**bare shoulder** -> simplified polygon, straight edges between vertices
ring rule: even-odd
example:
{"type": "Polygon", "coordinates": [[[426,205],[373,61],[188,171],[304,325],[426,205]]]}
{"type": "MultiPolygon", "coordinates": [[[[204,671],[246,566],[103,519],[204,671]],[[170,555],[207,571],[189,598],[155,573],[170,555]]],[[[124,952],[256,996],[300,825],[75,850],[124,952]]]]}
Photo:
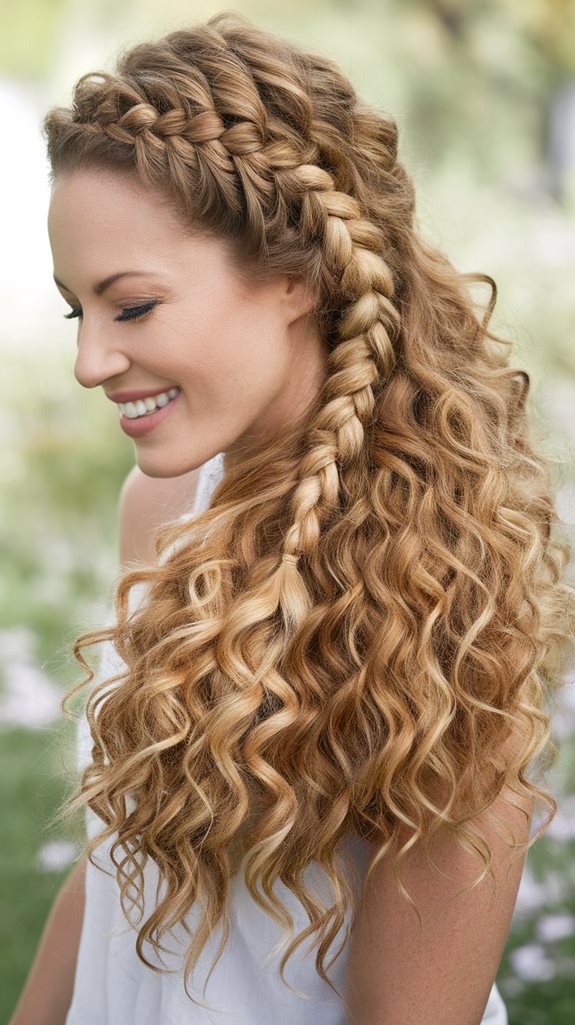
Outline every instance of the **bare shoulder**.
{"type": "Polygon", "coordinates": [[[127,475],[120,492],[118,506],[120,560],[122,564],[134,561],[151,561],[155,558],[154,541],[154,531],[161,525],[176,519],[190,509],[196,494],[201,467],[175,478],[152,478],[145,474],[135,465],[127,475]]]}
{"type": "MultiPolygon", "coordinates": [[[[487,813],[474,820],[479,832],[489,846],[496,890],[489,875],[471,889],[481,867],[480,861],[444,833],[429,853],[417,844],[407,852],[400,870],[403,882],[423,915],[421,931],[414,912],[400,892],[393,871],[394,850],[385,855],[375,868],[365,903],[360,907],[349,950],[346,981],[349,1004],[349,1025],[383,1025],[392,1021],[396,1025],[478,1025],[482,1022],[508,934],[525,861],[525,849],[512,850],[496,824],[516,843],[525,844],[528,840],[532,801],[504,791],[487,813]]],[[[410,838],[406,831],[401,840],[410,838]]]]}

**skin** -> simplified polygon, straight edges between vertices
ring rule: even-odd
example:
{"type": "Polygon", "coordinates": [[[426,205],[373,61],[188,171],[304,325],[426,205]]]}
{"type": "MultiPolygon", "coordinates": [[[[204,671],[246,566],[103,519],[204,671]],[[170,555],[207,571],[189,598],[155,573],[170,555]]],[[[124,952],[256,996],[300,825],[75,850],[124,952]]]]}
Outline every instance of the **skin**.
{"type": "Polygon", "coordinates": [[[315,300],[300,275],[280,275],[271,282],[246,284],[240,277],[223,239],[187,231],[160,195],[143,185],[135,175],[115,175],[111,172],[78,170],[57,176],[51,191],[48,219],[48,232],[59,291],[72,308],[82,307],[77,330],[76,380],[85,388],[101,387],[105,394],[141,390],[152,393],[178,386],[182,392],[167,418],[149,433],[133,440],[137,465],[147,477],[178,477],[197,468],[221,451],[226,472],[255,444],[275,433],[309,406],[326,376],[326,348],[311,318],[315,300]],[[157,305],[142,317],[129,321],[115,321],[125,308],[141,306],[157,299],[157,305]],[[95,285],[112,274],[135,269],[149,274],[121,278],[97,296],[95,285]]]}
{"type": "MultiPolygon", "coordinates": [[[[474,823],[491,848],[493,870],[497,888],[494,893],[489,876],[472,889],[463,890],[477,879],[481,866],[478,860],[445,835],[433,842],[429,855],[419,843],[408,851],[401,868],[402,881],[417,904],[424,923],[420,932],[414,911],[401,894],[393,875],[392,863],[396,851],[390,851],[376,867],[349,946],[345,977],[349,1011],[346,1025],[480,1025],[507,940],[525,861],[524,848],[513,853],[503,837],[513,837],[516,843],[528,843],[533,807],[531,798],[518,797],[506,786],[490,810],[475,818],[474,823]]],[[[409,829],[400,830],[401,844],[410,839],[409,829]]]]}

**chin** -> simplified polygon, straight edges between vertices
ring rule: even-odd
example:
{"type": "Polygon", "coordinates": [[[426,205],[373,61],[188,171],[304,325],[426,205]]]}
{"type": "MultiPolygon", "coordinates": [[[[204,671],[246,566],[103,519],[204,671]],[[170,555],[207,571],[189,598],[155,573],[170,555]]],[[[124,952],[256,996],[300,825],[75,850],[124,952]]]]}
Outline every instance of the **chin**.
{"type": "Polygon", "coordinates": [[[189,460],[185,462],[171,462],[160,457],[151,457],[149,453],[135,451],[137,466],[143,474],[151,478],[166,479],[181,477],[201,467],[207,460],[203,458],[199,458],[195,460],[189,460]]]}
{"type": "Polygon", "coordinates": [[[141,472],[145,475],[152,478],[170,478],[179,476],[187,470],[172,466],[169,462],[151,459],[145,455],[140,455],[136,450],[136,463],[141,472]]]}

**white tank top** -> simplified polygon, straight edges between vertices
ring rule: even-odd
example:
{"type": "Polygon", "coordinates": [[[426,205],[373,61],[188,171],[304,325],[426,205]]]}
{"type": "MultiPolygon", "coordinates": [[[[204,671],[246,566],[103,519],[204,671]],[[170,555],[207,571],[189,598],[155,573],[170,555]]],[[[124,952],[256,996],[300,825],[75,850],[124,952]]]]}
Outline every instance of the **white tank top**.
{"type": "MultiPolygon", "coordinates": [[[[222,936],[221,923],[206,944],[187,987],[199,1004],[191,1002],[184,991],[183,958],[190,940],[183,928],[177,926],[162,943],[171,953],[162,953],[164,967],[175,969],[173,974],[156,973],[139,961],[135,948],[136,931],[123,917],[113,865],[106,857],[113,840],[98,846],[93,857],[106,868],[106,873],[87,863],[85,905],[72,1002],[64,1025],[271,1025],[346,1025],[345,1007],[315,970],[315,951],[310,952],[313,936],[299,946],[286,963],[284,974],[291,990],[279,978],[279,964],[285,948],[278,947],[283,929],[252,899],[243,878],[243,864],[230,883],[230,933],[223,952],[202,995],[203,988],[222,936]]],[[[223,452],[203,465],[192,510],[180,519],[189,519],[206,507],[223,471],[223,452]]],[[[371,852],[367,843],[355,834],[347,843],[355,885],[361,884],[371,852]]],[[[294,918],[295,935],[310,924],[302,904],[279,880],[273,889],[294,918]]],[[[313,861],[304,872],[304,883],[321,896],[326,906],[332,903],[331,888],[322,867],[313,861]]],[[[486,1025],[507,1025],[508,1019],[504,1003],[494,983],[482,1021],[486,1025]]],[[[121,671],[123,664],[108,641],[101,647],[102,655],[96,680],[121,671]]],[[[144,894],[146,919],[154,908],[157,876],[156,865],[150,861],[145,869],[144,894]]],[[[91,761],[91,741],[87,720],[82,716],[78,733],[78,761],[80,770],[91,761]]],[[[345,946],[336,960],[325,972],[343,995],[347,950],[345,946]]],[[[86,828],[90,838],[102,830],[101,820],[86,808],[86,828]]],[[[324,961],[327,965],[342,942],[350,913],[324,961]]],[[[186,920],[190,930],[201,920],[201,909],[195,903],[186,920]]],[[[144,953],[151,962],[162,966],[148,943],[144,953]]]]}

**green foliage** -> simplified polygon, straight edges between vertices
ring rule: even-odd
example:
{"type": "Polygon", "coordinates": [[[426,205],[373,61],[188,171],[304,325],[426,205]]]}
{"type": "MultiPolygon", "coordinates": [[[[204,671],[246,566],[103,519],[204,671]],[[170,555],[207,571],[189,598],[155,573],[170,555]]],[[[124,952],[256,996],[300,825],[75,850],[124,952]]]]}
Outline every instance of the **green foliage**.
{"type": "MultiPolygon", "coordinates": [[[[38,856],[39,846],[54,838],[55,834],[47,829],[47,822],[69,788],[72,737],[67,724],[50,730],[15,729],[2,731],[2,771],[0,775],[0,812],[3,842],[0,846],[0,947],[2,954],[0,997],[0,1020],[6,1022],[16,1002],[48,914],[63,881],[70,869],[52,872],[40,871],[38,856]]],[[[56,836],[66,838],[66,834],[60,830],[56,836]]]]}
{"type": "MultiPolygon", "coordinates": [[[[0,581],[0,606],[5,627],[25,623],[33,626],[37,637],[39,657],[53,661],[86,625],[94,602],[107,591],[117,567],[116,546],[116,501],[121,484],[133,462],[133,449],[124,440],[116,422],[117,413],[97,395],[86,395],[70,378],[63,361],[54,357],[41,384],[34,373],[38,358],[37,353],[4,362],[5,380],[10,392],[16,450],[10,453],[10,504],[4,504],[0,516],[0,545],[5,553],[0,581]]],[[[62,682],[68,681],[73,666],[63,663],[56,670],[62,673],[62,682]]]]}

